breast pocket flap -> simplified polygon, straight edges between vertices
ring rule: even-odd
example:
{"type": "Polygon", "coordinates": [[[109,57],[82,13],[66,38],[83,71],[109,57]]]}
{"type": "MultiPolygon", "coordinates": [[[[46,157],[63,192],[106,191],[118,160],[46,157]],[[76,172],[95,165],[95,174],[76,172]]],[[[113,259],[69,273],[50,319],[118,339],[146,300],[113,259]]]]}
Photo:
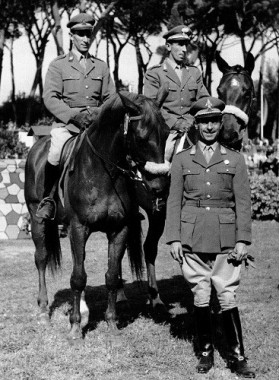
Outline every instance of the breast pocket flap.
{"type": "Polygon", "coordinates": [[[200,173],[199,171],[186,168],[184,169],[183,170],[183,175],[199,175],[200,173]]]}
{"type": "Polygon", "coordinates": [[[229,174],[234,175],[236,172],[236,168],[234,167],[227,167],[223,169],[219,169],[217,172],[220,174],[229,174]]]}

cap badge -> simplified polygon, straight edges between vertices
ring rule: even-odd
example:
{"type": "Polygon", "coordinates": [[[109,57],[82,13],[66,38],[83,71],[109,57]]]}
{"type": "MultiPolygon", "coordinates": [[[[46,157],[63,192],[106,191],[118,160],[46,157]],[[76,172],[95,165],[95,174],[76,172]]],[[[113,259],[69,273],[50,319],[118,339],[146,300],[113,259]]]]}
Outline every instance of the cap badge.
{"type": "Polygon", "coordinates": [[[208,99],[205,105],[206,108],[207,106],[207,111],[212,111],[212,104],[209,99],[208,99]]]}
{"type": "Polygon", "coordinates": [[[83,19],[82,22],[83,25],[87,24],[86,23],[85,19],[83,19]]]}

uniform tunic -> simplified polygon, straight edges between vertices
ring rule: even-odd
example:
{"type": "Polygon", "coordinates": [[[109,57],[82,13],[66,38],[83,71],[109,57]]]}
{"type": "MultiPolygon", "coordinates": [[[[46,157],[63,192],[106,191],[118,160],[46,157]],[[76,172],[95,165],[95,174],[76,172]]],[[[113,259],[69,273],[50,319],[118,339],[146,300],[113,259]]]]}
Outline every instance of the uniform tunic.
{"type": "MultiPolygon", "coordinates": [[[[92,56],[87,59],[87,68],[85,72],[73,53],[70,52],[66,55],[61,55],[51,62],[46,76],[43,97],[46,108],[54,115],[58,122],[53,127],[65,126],[69,121],[71,117],[80,112],[92,109],[99,106],[115,92],[115,88],[106,63],[92,56]]],[[[71,125],[71,130],[78,132],[77,128],[71,125]]]]}
{"type": "Polygon", "coordinates": [[[203,83],[201,73],[197,67],[191,66],[183,67],[181,81],[175,71],[171,66],[167,58],[162,64],[154,66],[147,71],[145,77],[144,90],[144,94],[148,97],[156,99],[159,87],[168,81],[169,85],[169,93],[162,107],[162,113],[169,128],[174,126],[178,119],[183,118],[188,120],[191,124],[194,118],[188,113],[191,106],[198,99],[205,96],[210,96],[203,83]]]}
{"type": "Polygon", "coordinates": [[[220,253],[229,248],[233,249],[237,241],[244,241],[249,245],[251,241],[251,200],[248,176],[244,158],[241,154],[219,145],[216,149],[209,163],[207,163],[198,145],[177,154],[174,158],[171,170],[171,182],[170,193],[167,204],[167,216],[166,225],[167,243],[180,240],[185,251],[199,253],[220,253]]]}

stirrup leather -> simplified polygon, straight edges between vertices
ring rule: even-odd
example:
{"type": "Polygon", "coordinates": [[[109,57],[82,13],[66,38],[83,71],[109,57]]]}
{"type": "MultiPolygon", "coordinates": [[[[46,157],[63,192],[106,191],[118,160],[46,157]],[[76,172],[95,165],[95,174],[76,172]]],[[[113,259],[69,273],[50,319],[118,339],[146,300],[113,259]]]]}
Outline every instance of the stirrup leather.
{"type": "Polygon", "coordinates": [[[53,198],[49,197],[44,197],[40,203],[39,203],[36,214],[37,217],[40,217],[44,218],[44,217],[40,215],[41,210],[48,204],[50,204],[48,205],[54,209],[52,210],[51,211],[51,215],[45,218],[46,219],[50,220],[54,220],[56,216],[57,208],[56,203],[53,198]]]}

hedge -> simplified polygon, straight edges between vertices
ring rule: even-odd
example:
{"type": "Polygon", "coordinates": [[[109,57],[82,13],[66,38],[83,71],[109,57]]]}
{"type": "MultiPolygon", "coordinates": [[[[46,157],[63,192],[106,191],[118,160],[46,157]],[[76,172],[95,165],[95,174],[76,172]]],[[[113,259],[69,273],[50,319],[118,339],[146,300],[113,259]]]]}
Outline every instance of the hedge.
{"type": "Polygon", "coordinates": [[[263,174],[255,174],[250,175],[251,198],[252,202],[252,219],[261,220],[274,220],[279,221],[279,177],[276,177],[273,173],[263,174]]]}

